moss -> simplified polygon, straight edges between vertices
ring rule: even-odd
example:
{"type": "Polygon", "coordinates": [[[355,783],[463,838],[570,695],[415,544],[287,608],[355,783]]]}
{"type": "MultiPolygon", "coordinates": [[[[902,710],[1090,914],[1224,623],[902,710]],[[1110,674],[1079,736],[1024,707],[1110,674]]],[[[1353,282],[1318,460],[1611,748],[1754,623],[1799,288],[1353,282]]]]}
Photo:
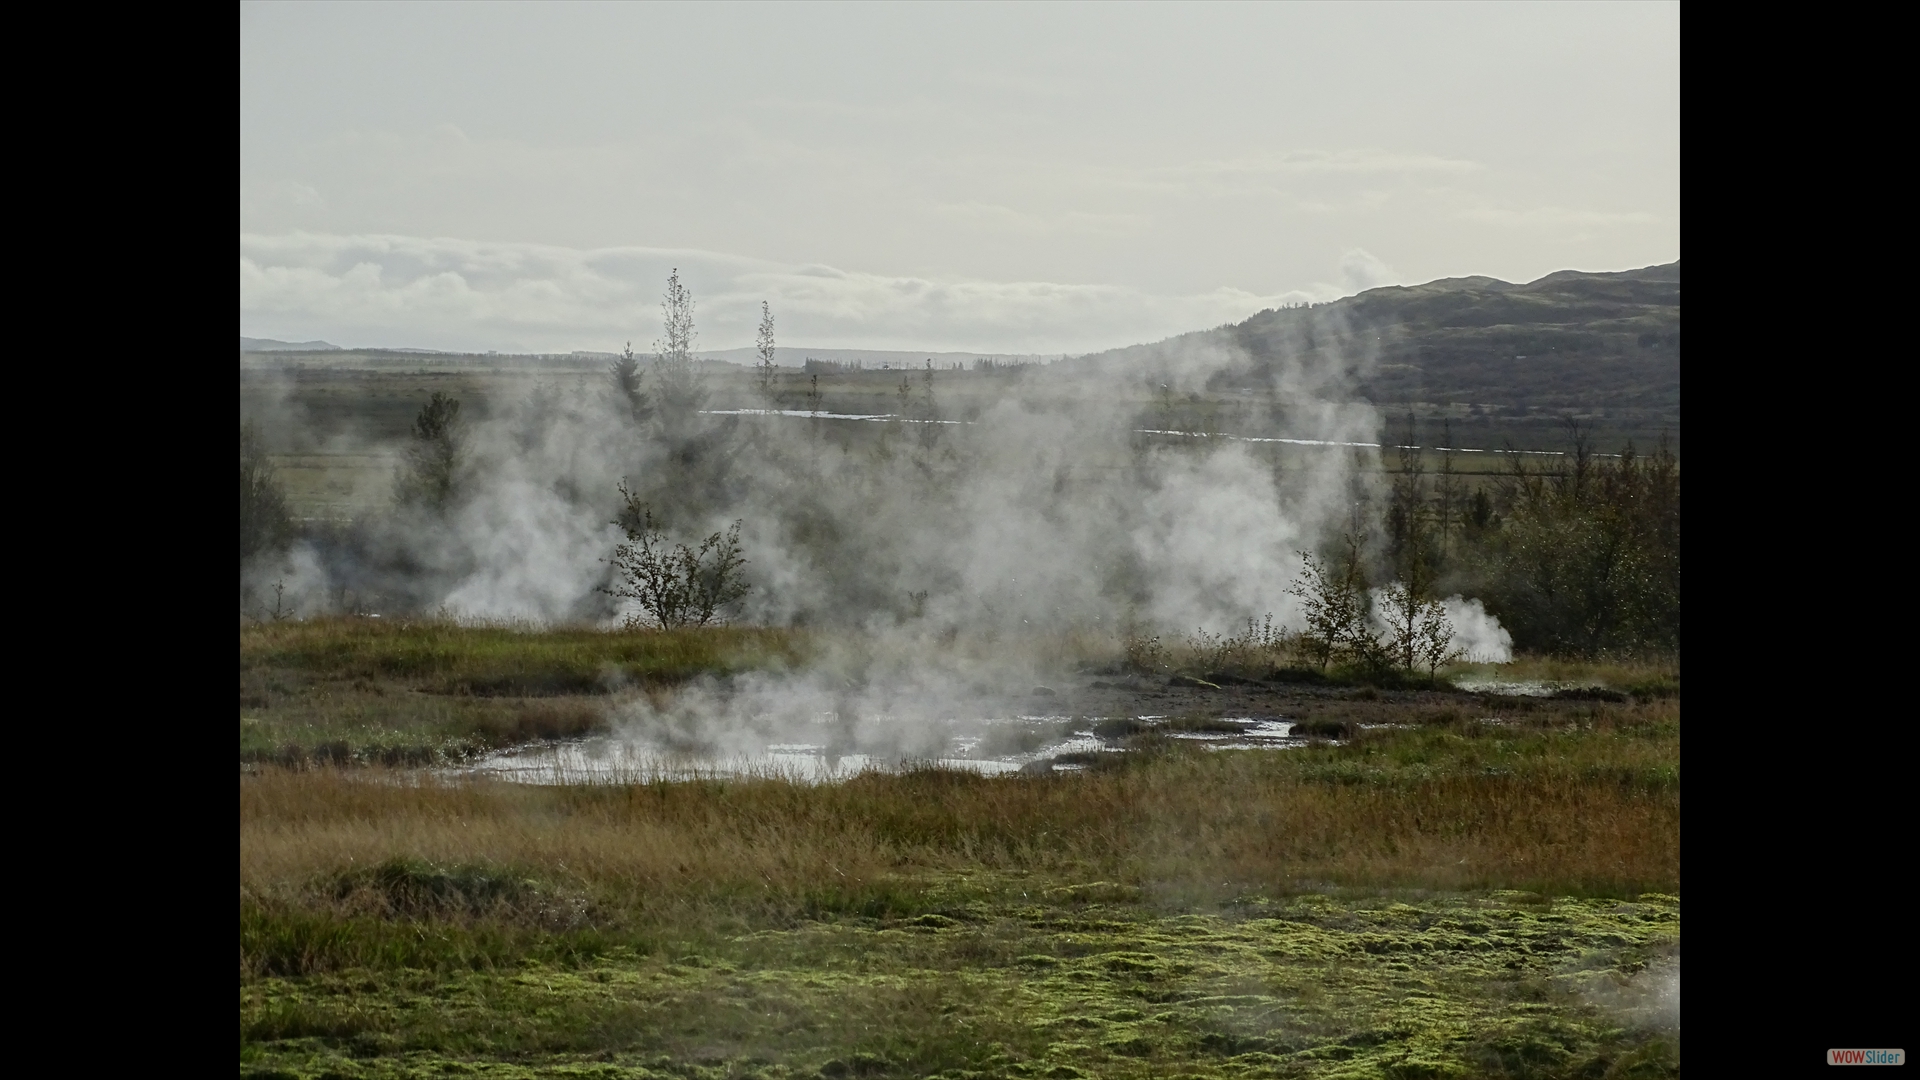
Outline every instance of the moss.
{"type": "Polygon", "coordinates": [[[481,1076],[802,1077],[824,1076],[1379,1077],[1667,1075],[1678,1067],[1671,1035],[1633,1028],[1581,990],[1595,979],[1630,980],[1648,955],[1677,941],[1678,900],[1644,895],[1633,902],[1482,894],[1411,898],[1308,896],[1251,899],[1231,914],[1159,916],[1141,906],[1110,906],[1099,919],[1061,919],[1058,908],[990,906],[967,920],[942,918],[930,934],[862,920],[819,921],[694,942],[660,956],[629,952],[571,963],[528,961],[510,969],[435,972],[401,967],[250,981],[241,987],[243,1075],[315,1077],[481,1076]]]}

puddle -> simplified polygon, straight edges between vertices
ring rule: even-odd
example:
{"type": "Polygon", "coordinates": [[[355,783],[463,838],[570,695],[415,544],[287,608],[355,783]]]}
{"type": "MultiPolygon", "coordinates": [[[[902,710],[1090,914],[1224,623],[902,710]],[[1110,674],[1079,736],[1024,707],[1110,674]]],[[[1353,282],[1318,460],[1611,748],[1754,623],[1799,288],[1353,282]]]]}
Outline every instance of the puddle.
{"type": "MultiPolygon", "coordinates": [[[[609,736],[507,751],[490,755],[459,772],[527,784],[620,783],[730,777],[767,777],[814,783],[843,781],[866,771],[896,769],[916,762],[900,760],[890,761],[864,753],[835,753],[825,746],[806,744],[774,744],[757,753],[709,757],[663,754],[655,748],[609,736]]],[[[924,759],[921,764],[993,775],[1018,771],[1023,765],[996,760],[959,757],[924,759]]]]}
{"type": "Polygon", "coordinates": [[[1454,680],[1453,686],[1464,691],[1508,696],[1547,697],[1564,690],[1593,689],[1603,688],[1603,684],[1592,681],[1504,680],[1472,676],[1465,676],[1454,680]]]}
{"type": "MultiPolygon", "coordinates": [[[[1118,737],[1102,737],[1093,730],[1104,719],[1037,716],[947,722],[947,732],[930,731],[930,740],[944,740],[920,754],[881,753],[858,747],[836,746],[832,740],[770,742],[723,751],[675,752],[646,741],[614,734],[521,747],[495,752],[450,773],[518,783],[552,785],[750,777],[778,778],[807,783],[834,783],[871,771],[891,772],[930,766],[987,775],[1070,773],[1085,770],[1096,755],[1125,752],[1118,737]]],[[[1212,723],[1232,728],[1201,731],[1164,731],[1168,737],[1199,742],[1210,750],[1257,750],[1303,745],[1307,740],[1291,737],[1292,722],[1278,717],[1227,717],[1212,723]]],[[[1164,716],[1131,717],[1152,729],[1164,727],[1164,716]]]]}
{"type": "Polygon", "coordinates": [[[1242,725],[1239,731],[1170,731],[1165,734],[1171,738],[1201,742],[1210,750],[1277,748],[1304,744],[1304,740],[1290,737],[1294,722],[1276,718],[1221,718],[1221,722],[1242,725]]]}
{"type": "Polygon", "coordinates": [[[1246,725],[1239,733],[1169,733],[1171,737],[1204,740],[1207,749],[1212,751],[1239,750],[1280,749],[1307,745],[1308,738],[1291,735],[1296,723],[1280,718],[1224,718],[1229,722],[1246,725]]]}

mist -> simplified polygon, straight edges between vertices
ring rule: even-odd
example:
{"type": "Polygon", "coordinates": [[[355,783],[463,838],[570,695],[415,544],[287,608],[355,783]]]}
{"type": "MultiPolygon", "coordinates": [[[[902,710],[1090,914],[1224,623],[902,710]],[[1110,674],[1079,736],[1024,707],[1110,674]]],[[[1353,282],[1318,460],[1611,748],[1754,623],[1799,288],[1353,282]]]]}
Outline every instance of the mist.
{"type": "MultiPolygon", "coordinates": [[[[1294,586],[1303,557],[1339,537],[1367,540],[1378,533],[1380,416],[1351,392],[1374,358],[1333,312],[1312,312],[1301,333],[1342,348],[1288,351],[1249,395],[1264,442],[1207,437],[1173,407],[1197,398],[1219,374],[1252,370],[1233,348],[1180,341],[1098,368],[1068,360],[993,371],[900,370],[884,420],[830,419],[807,376],[788,368],[761,379],[748,408],[715,398],[716,377],[664,353],[641,365],[633,394],[613,378],[538,382],[460,427],[446,501],[434,507],[396,503],[390,511],[296,544],[280,559],[250,567],[243,585],[284,615],[338,611],[492,624],[647,626],[650,613],[616,596],[611,555],[626,535],[618,524],[629,493],[670,540],[691,544],[738,524],[749,590],[724,616],[741,624],[818,629],[808,668],[693,683],[667,698],[628,693],[608,707],[615,734],[648,754],[743,758],[785,741],[897,759],[936,756],[961,721],[1017,712],[1012,696],[1058,676],[1076,655],[1118,655],[1125,640],[1230,634],[1257,622],[1291,633],[1307,628],[1294,586]]],[[[1509,660],[1512,640],[1476,600],[1444,600],[1457,654],[1469,660],[1509,660]]],[[[289,441],[351,447],[356,432],[283,433],[289,441]]],[[[275,423],[301,425],[296,409],[267,410],[275,423]]]]}
{"type": "MultiPolygon", "coordinates": [[[[734,616],[752,624],[852,626],[889,634],[1022,633],[1140,622],[1169,630],[1229,626],[1269,614],[1291,625],[1298,600],[1286,594],[1300,558],[1370,500],[1363,474],[1377,451],[1351,447],[1279,461],[1244,443],[1146,437],[1156,422],[1137,403],[1152,392],[1181,399],[1245,358],[1212,348],[1184,350],[1093,372],[1062,363],[1010,372],[986,399],[972,385],[968,417],[952,414],[941,392],[953,372],[904,372],[890,421],[862,424],[800,416],[741,416],[716,406],[637,423],[611,389],[545,384],[493,406],[493,416],[465,426],[456,498],[435,514],[398,510],[362,525],[349,542],[298,546],[287,565],[269,568],[310,612],[337,606],[342,589],[392,607],[470,620],[620,624],[632,615],[603,594],[623,483],[638,494],[676,537],[699,537],[741,521],[752,589],[734,616]]],[[[1346,395],[1369,358],[1359,349],[1336,366],[1274,365],[1266,427],[1280,437],[1339,443],[1368,443],[1381,428],[1375,409],[1346,395]]],[[[359,435],[351,431],[286,433],[285,441],[351,451],[359,435]]],[[[303,418],[285,409],[261,419],[298,428],[303,418]]],[[[800,384],[790,369],[778,375],[777,394],[800,384]]],[[[660,378],[643,367],[643,392],[660,378]]]]}

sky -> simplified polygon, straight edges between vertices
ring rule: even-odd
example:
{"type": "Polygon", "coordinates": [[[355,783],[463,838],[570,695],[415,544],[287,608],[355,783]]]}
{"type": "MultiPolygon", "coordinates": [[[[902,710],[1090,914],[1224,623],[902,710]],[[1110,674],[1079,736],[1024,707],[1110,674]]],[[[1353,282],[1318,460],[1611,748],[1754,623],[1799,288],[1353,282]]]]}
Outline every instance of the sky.
{"type": "Polygon", "coordinates": [[[240,334],[372,346],[525,352],[643,350],[660,335],[659,301],[673,268],[694,297],[702,350],[750,346],[765,301],[783,346],[1078,354],[1220,325],[1280,304],[1329,300],[1371,287],[1478,273],[1521,282],[1561,269],[1622,270],[1679,259],[1679,5],[1667,3],[1001,4],[428,4],[243,2],[240,13],[240,334]]]}

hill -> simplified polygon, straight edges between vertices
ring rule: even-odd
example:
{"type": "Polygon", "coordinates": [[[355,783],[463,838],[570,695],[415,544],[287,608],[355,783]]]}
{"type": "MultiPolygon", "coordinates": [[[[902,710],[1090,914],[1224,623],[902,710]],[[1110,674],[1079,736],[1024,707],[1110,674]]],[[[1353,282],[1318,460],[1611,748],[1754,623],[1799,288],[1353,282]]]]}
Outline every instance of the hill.
{"type": "Polygon", "coordinates": [[[1115,365],[1146,361],[1207,345],[1228,346],[1242,355],[1245,361],[1216,375],[1209,385],[1214,389],[1265,385],[1276,363],[1288,355],[1315,363],[1358,358],[1355,392],[1389,409],[1400,406],[1444,414],[1463,406],[1513,415],[1567,413],[1634,421],[1631,426],[1678,427],[1680,396],[1680,263],[1613,273],[1561,271],[1521,285],[1483,276],[1443,279],[1421,285],[1377,288],[1327,304],[1263,311],[1238,324],[1090,356],[1083,363],[1115,365]]]}
{"type": "Polygon", "coordinates": [[[333,351],[341,348],[325,341],[289,342],[274,339],[263,339],[240,336],[240,352],[316,351],[333,351]]]}

